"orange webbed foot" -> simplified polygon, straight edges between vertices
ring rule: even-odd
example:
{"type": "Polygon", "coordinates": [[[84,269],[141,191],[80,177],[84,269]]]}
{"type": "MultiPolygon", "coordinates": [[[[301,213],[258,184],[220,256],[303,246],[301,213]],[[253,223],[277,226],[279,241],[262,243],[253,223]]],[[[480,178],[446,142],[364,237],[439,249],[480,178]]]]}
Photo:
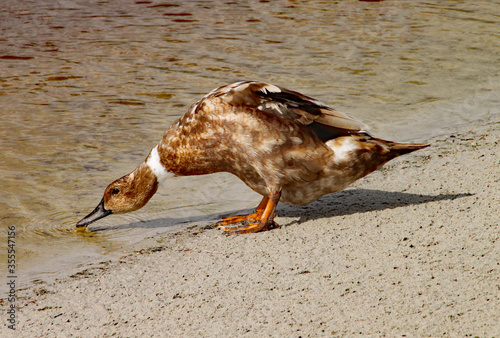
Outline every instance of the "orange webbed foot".
{"type": "Polygon", "coordinates": [[[241,225],[242,226],[230,227],[222,227],[222,231],[227,235],[241,234],[248,233],[263,231],[266,231],[275,228],[279,228],[280,226],[276,223],[273,221],[267,225],[259,221],[248,221],[247,224],[241,225]]]}
{"type": "Polygon", "coordinates": [[[256,212],[255,213],[246,215],[241,215],[224,217],[221,221],[217,222],[217,225],[222,226],[240,223],[253,220],[255,221],[259,219],[261,215],[256,212]]]}
{"type": "Polygon", "coordinates": [[[227,235],[242,234],[247,233],[256,232],[264,230],[265,226],[265,225],[260,222],[256,221],[258,222],[248,222],[248,224],[235,227],[222,227],[222,231],[227,235]]]}
{"type": "Polygon", "coordinates": [[[216,223],[223,228],[222,229],[226,235],[249,233],[269,230],[270,228],[279,227],[273,220],[276,215],[274,211],[279,200],[281,193],[277,192],[278,193],[273,193],[268,196],[264,197],[257,208],[255,213],[247,215],[233,216],[223,218],[220,222],[216,223]],[[240,226],[232,227],[228,227],[225,225],[231,225],[238,223],[247,223],[240,226]]]}

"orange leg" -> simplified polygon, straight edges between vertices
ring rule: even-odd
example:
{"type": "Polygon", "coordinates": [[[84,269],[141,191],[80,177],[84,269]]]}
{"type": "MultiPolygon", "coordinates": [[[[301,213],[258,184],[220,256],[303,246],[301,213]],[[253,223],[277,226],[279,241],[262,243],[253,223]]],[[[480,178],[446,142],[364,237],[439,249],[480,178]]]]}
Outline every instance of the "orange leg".
{"type": "MultiPolygon", "coordinates": [[[[249,217],[242,219],[248,222],[248,224],[236,227],[223,227],[222,229],[226,234],[230,235],[235,234],[239,234],[262,231],[263,230],[268,230],[270,225],[274,224],[273,220],[275,216],[275,209],[279,201],[281,195],[281,191],[276,193],[272,193],[267,197],[262,200],[257,209],[256,213],[250,215],[246,215],[249,217]]],[[[231,223],[226,224],[233,224],[233,218],[230,218],[231,223]]],[[[245,216],[239,216],[242,217],[247,217],[245,216]]]]}
{"type": "Polygon", "coordinates": [[[265,196],[259,204],[256,209],[256,212],[252,214],[244,215],[231,216],[222,218],[223,219],[216,224],[220,226],[221,226],[239,223],[242,222],[249,220],[259,220],[266,207],[268,203],[269,197],[265,196]]]}

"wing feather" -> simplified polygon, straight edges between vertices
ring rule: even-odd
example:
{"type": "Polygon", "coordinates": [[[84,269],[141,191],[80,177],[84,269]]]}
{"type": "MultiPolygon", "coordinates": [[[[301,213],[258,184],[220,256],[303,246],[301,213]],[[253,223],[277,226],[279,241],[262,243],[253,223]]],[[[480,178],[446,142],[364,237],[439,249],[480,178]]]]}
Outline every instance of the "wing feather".
{"type": "Polygon", "coordinates": [[[292,120],[298,123],[311,128],[317,133],[320,138],[325,140],[340,136],[367,131],[370,127],[358,120],[344,113],[340,112],[313,98],[285,88],[265,83],[250,81],[244,81],[218,88],[207,95],[207,97],[211,95],[222,98],[232,105],[246,105],[274,115],[292,120]]]}

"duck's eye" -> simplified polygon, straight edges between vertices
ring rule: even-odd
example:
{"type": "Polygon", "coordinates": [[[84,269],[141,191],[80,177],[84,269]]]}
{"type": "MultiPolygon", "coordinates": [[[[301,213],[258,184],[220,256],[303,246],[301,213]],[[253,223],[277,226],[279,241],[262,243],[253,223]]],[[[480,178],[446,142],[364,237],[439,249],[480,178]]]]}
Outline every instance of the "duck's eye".
{"type": "Polygon", "coordinates": [[[117,194],[121,191],[117,188],[113,188],[111,192],[113,194],[117,194]]]}

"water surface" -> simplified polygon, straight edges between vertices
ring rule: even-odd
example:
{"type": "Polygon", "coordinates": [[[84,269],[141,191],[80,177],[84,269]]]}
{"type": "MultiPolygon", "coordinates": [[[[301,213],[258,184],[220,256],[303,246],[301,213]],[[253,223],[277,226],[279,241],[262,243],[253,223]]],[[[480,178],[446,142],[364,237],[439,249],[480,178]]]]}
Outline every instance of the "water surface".
{"type": "Polygon", "coordinates": [[[95,224],[93,237],[72,233],[76,221],[95,208],[107,183],[134,169],[160,139],[163,131],[205,93],[222,84],[248,79],[267,81],[301,91],[371,124],[376,135],[403,141],[422,141],[434,135],[448,132],[458,125],[499,113],[500,59],[499,1],[264,1],[87,1],[59,0],[29,1],[3,0],[0,9],[0,196],[1,243],[0,260],[6,260],[6,227],[15,224],[20,282],[26,283],[34,279],[46,279],[91,260],[104,259],[141,240],[195,222],[212,220],[217,214],[254,206],[260,198],[230,175],[171,179],[144,209],[131,214],[109,217],[95,224]]]}

